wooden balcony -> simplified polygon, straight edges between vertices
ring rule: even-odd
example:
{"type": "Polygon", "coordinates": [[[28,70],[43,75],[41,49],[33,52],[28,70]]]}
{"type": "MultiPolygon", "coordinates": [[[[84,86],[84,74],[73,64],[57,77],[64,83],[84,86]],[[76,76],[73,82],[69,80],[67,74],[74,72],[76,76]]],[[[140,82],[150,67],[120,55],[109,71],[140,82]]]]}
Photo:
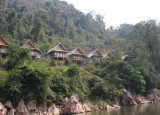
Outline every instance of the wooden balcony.
{"type": "Polygon", "coordinates": [[[81,61],[85,62],[86,60],[86,58],[80,57],[77,57],[73,58],[73,61],[81,61]]]}
{"type": "Polygon", "coordinates": [[[40,54],[37,52],[32,51],[30,54],[31,56],[36,58],[40,58],[40,54]]]}
{"type": "Polygon", "coordinates": [[[58,59],[66,59],[67,57],[68,56],[64,53],[56,53],[58,52],[54,53],[52,57],[58,59]]]}

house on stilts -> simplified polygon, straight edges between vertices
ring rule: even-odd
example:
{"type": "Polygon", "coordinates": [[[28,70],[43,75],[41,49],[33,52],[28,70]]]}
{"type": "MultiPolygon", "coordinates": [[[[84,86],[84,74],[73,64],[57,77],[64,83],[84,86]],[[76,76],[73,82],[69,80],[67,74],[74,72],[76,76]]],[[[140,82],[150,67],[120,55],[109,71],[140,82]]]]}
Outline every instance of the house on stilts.
{"type": "Polygon", "coordinates": [[[80,48],[77,48],[71,51],[67,54],[70,61],[74,62],[78,65],[82,65],[86,63],[86,57],[82,51],[81,52],[80,48]]]}
{"type": "Polygon", "coordinates": [[[60,42],[59,44],[51,48],[45,55],[46,58],[50,60],[54,59],[57,60],[63,60],[67,59],[67,52],[68,52],[65,48],[60,42]]]}
{"type": "Polygon", "coordinates": [[[96,49],[96,50],[92,52],[87,55],[89,62],[98,61],[100,61],[102,57],[100,50],[99,52],[98,49],[96,49]]]}
{"type": "Polygon", "coordinates": [[[35,59],[39,59],[41,57],[42,51],[35,47],[35,46],[30,40],[29,38],[22,46],[22,48],[26,48],[30,49],[30,55],[35,59]]]}

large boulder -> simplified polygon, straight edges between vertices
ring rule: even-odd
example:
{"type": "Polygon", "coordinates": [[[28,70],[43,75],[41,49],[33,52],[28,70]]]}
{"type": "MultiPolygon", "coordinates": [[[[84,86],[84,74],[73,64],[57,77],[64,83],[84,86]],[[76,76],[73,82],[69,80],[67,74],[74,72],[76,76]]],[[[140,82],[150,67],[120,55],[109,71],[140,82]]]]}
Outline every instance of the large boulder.
{"type": "Polygon", "coordinates": [[[28,111],[35,110],[36,110],[36,105],[37,101],[36,100],[32,100],[28,102],[30,103],[27,104],[27,107],[28,111]]]}
{"type": "Polygon", "coordinates": [[[130,94],[127,90],[123,89],[122,92],[123,92],[122,97],[122,104],[125,105],[137,105],[136,101],[135,100],[132,96],[131,93],[130,94]]]}
{"type": "Polygon", "coordinates": [[[42,113],[47,111],[47,107],[46,103],[42,103],[44,104],[37,105],[38,112],[39,111],[43,112],[42,113]]]}
{"type": "Polygon", "coordinates": [[[14,115],[15,111],[15,109],[10,109],[10,112],[9,110],[8,115],[14,115]]]}
{"type": "Polygon", "coordinates": [[[116,109],[120,109],[122,107],[120,106],[115,104],[112,106],[116,109]]]}
{"type": "Polygon", "coordinates": [[[105,103],[103,108],[106,110],[114,109],[115,108],[107,104],[106,105],[105,103]]]}
{"type": "Polygon", "coordinates": [[[83,108],[85,112],[91,112],[91,108],[89,107],[84,103],[82,106],[82,108],[83,108]]]}
{"type": "Polygon", "coordinates": [[[7,101],[4,105],[7,109],[12,109],[13,108],[12,105],[11,101],[7,101]]]}
{"type": "Polygon", "coordinates": [[[144,97],[139,94],[137,95],[135,95],[134,98],[138,105],[139,104],[144,104],[149,102],[144,98],[144,97]]]}
{"type": "Polygon", "coordinates": [[[106,110],[118,109],[122,107],[121,106],[114,104],[113,106],[107,105],[109,104],[104,104],[104,107],[102,107],[106,110]]]}
{"type": "Polygon", "coordinates": [[[29,115],[29,113],[26,106],[25,107],[24,102],[25,101],[21,100],[18,105],[16,109],[16,115],[29,115]]]}
{"type": "Polygon", "coordinates": [[[77,95],[73,96],[69,97],[71,98],[65,100],[66,102],[65,101],[65,106],[63,110],[63,113],[65,114],[69,113],[68,114],[83,113],[85,112],[85,111],[82,106],[82,103],[79,102],[78,99],[77,95]]]}
{"type": "Polygon", "coordinates": [[[48,115],[60,115],[60,111],[56,106],[55,104],[51,104],[48,109],[48,115]]]}
{"type": "Polygon", "coordinates": [[[147,100],[150,101],[160,101],[160,97],[156,96],[158,95],[152,94],[148,94],[147,96],[147,100]]]}
{"type": "Polygon", "coordinates": [[[0,115],[6,115],[7,111],[7,109],[5,108],[1,102],[0,103],[0,115]]]}
{"type": "Polygon", "coordinates": [[[159,98],[160,96],[160,90],[156,88],[149,90],[149,94],[154,94],[158,96],[159,98]]]}

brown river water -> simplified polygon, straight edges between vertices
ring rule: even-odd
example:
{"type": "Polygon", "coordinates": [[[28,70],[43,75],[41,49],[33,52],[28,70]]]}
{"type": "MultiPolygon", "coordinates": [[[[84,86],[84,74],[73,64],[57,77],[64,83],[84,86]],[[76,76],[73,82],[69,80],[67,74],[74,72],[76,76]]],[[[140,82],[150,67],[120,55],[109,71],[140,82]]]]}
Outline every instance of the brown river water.
{"type": "Polygon", "coordinates": [[[81,114],[75,114],[78,115],[160,115],[160,103],[151,103],[149,104],[145,104],[134,106],[125,106],[120,109],[104,111],[95,111],[87,113],[81,114]]]}

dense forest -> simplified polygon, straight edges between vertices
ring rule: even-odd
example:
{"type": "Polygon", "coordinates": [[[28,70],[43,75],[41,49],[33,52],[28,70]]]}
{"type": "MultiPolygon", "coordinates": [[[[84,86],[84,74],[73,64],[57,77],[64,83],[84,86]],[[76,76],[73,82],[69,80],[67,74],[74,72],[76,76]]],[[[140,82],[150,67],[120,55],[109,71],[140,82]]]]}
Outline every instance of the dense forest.
{"type": "Polygon", "coordinates": [[[70,50],[77,47],[82,47],[87,53],[88,49],[90,51],[96,48],[107,49],[109,42],[110,35],[105,29],[105,24],[101,15],[91,13],[85,14],[74,8],[74,6],[69,4],[64,1],[54,0],[49,1],[41,0],[32,1],[30,0],[1,0],[0,21],[1,27],[0,34],[4,33],[3,34],[9,40],[14,39],[20,44],[24,43],[26,39],[30,39],[35,42],[40,49],[45,52],[50,48],[57,44],[58,42],[62,42],[67,49],[70,50]],[[92,17],[95,15],[95,18],[92,17]]]}
{"type": "Polygon", "coordinates": [[[16,105],[22,97],[27,102],[27,94],[32,93],[39,103],[44,102],[50,103],[59,101],[74,94],[78,94],[82,102],[86,101],[90,101],[94,103],[104,101],[108,103],[114,103],[115,98],[120,96],[122,93],[120,88],[125,88],[133,93],[145,95],[151,88],[160,88],[160,68],[159,70],[160,62],[160,28],[159,23],[155,20],[148,20],[140,22],[134,25],[127,24],[123,24],[116,28],[111,27],[106,29],[105,24],[101,15],[92,12],[85,14],[73,7],[74,6],[63,1],[55,0],[0,0],[0,31],[10,44],[10,54],[7,60],[0,58],[0,92],[5,95],[0,95],[0,102],[4,102],[7,100],[11,100],[16,105]],[[97,48],[103,53],[109,50],[113,53],[110,58],[99,62],[92,62],[80,67],[76,65],[68,60],[63,61],[47,60],[43,58],[37,61],[33,60],[28,54],[30,50],[20,48],[21,46],[27,39],[31,39],[39,49],[40,48],[44,53],[55,45],[60,42],[69,50],[80,46],[84,52],[87,53],[97,48]],[[120,58],[125,54],[137,57],[136,61],[130,60],[125,61],[120,58]]]}

